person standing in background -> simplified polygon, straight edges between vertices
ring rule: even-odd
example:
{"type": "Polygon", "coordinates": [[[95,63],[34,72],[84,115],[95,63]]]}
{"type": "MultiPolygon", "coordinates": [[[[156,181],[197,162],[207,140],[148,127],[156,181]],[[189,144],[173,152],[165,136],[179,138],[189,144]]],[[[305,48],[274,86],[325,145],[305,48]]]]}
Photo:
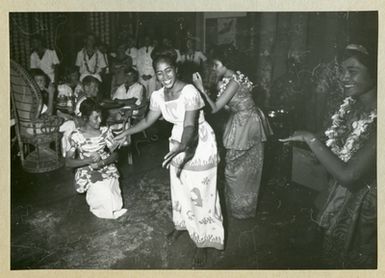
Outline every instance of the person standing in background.
{"type": "Polygon", "coordinates": [[[32,53],[30,57],[30,69],[41,69],[49,78],[52,83],[55,83],[55,79],[56,75],[57,67],[60,63],[57,55],[55,50],[47,49],[44,45],[42,36],[37,35],[33,36],[31,41],[32,53]]]}
{"type": "Polygon", "coordinates": [[[151,44],[151,39],[147,34],[144,38],[143,48],[142,46],[138,51],[137,60],[137,69],[139,73],[139,81],[145,86],[147,94],[147,99],[149,99],[152,93],[155,89],[156,84],[155,73],[153,67],[153,61],[151,55],[154,48],[151,44]]]}
{"type": "Polygon", "coordinates": [[[102,80],[101,75],[102,71],[106,68],[107,65],[103,54],[97,49],[96,44],[96,36],[90,33],[86,36],[85,41],[85,46],[78,52],[75,65],[79,68],[80,80],[81,80],[88,75],[92,75],[96,78],[101,82],[102,80]]]}
{"type": "Polygon", "coordinates": [[[132,67],[134,67],[136,69],[137,60],[138,50],[136,47],[134,38],[131,36],[128,37],[126,52],[125,50],[125,53],[126,55],[131,57],[132,61],[132,67]]]}

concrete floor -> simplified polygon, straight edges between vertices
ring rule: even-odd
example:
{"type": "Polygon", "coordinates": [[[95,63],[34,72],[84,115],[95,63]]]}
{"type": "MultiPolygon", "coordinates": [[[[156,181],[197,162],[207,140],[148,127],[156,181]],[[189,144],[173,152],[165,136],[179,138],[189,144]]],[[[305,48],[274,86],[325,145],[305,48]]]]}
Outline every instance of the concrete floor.
{"type": "MultiPolygon", "coordinates": [[[[160,168],[162,158],[167,151],[168,127],[160,125],[157,132],[160,136],[159,141],[141,145],[141,156],[134,155],[134,165],[130,166],[120,162],[121,184],[125,206],[129,212],[117,220],[98,219],[88,211],[84,194],[76,194],[73,185],[73,170],[63,168],[46,174],[28,174],[22,171],[17,160],[12,162],[11,231],[11,269],[191,269],[194,246],[186,233],[170,246],[166,243],[165,236],[172,228],[168,170],[160,168]]],[[[226,239],[224,251],[210,250],[208,254],[207,269],[314,269],[323,268],[320,252],[320,241],[312,242],[307,231],[312,225],[313,201],[316,195],[314,191],[287,182],[284,174],[287,170],[277,169],[275,156],[267,150],[263,181],[257,215],[253,220],[237,220],[229,217],[222,198],[226,239]]],[[[223,194],[223,180],[220,167],[218,188],[223,194]]]]}

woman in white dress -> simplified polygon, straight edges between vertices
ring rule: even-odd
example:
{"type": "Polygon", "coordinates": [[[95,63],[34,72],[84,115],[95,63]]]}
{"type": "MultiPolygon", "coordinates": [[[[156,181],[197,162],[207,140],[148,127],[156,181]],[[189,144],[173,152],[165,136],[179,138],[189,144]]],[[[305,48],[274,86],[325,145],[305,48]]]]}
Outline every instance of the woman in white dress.
{"type": "Polygon", "coordinates": [[[222,250],[224,246],[224,236],[223,221],[216,184],[217,184],[217,172],[218,156],[215,136],[213,130],[205,120],[202,109],[204,105],[204,101],[193,85],[184,83],[176,78],[176,52],[172,49],[159,49],[154,56],[153,66],[157,77],[162,86],[160,90],[154,91],[150,100],[150,110],[144,119],[120,135],[116,139],[124,140],[126,136],[140,132],[153,124],[161,115],[166,120],[174,124],[170,140],[170,152],[165,156],[162,166],[170,169],[171,199],[172,203],[174,230],[166,237],[170,240],[176,240],[185,229],[197,247],[193,261],[193,266],[203,266],[206,261],[207,248],[214,248],[222,250]]]}

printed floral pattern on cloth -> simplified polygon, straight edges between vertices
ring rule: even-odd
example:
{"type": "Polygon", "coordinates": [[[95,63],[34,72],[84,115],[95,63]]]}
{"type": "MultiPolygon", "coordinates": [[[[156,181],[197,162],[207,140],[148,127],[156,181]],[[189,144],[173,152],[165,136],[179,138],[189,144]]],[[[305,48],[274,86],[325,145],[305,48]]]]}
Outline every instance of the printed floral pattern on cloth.
{"type": "MultiPolygon", "coordinates": [[[[94,152],[98,152],[103,160],[109,156],[105,148],[112,146],[113,142],[113,136],[110,130],[106,127],[101,127],[101,132],[100,136],[92,138],[85,138],[83,134],[77,129],[71,134],[70,141],[71,147],[78,149],[80,158],[83,159],[90,156],[90,154],[94,152]]],[[[83,193],[88,190],[89,185],[98,181],[102,181],[104,179],[112,177],[115,178],[119,178],[119,173],[114,163],[107,165],[100,169],[95,170],[88,166],[82,167],[77,169],[75,176],[75,185],[77,193],[83,193]]]]}

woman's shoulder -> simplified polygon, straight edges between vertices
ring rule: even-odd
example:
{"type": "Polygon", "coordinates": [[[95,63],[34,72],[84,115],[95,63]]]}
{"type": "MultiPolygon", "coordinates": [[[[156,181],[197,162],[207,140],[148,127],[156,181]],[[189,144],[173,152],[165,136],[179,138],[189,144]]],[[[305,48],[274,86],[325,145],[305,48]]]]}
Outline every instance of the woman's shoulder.
{"type": "Polygon", "coordinates": [[[151,101],[159,101],[160,99],[164,99],[164,94],[163,96],[164,90],[163,86],[162,88],[159,89],[152,92],[151,97],[151,101]]]}
{"type": "Polygon", "coordinates": [[[154,91],[153,92],[151,95],[152,96],[159,96],[163,94],[164,92],[164,88],[163,87],[159,89],[154,91]]]}
{"type": "Polygon", "coordinates": [[[190,84],[186,84],[183,88],[181,92],[180,98],[183,99],[184,99],[185,102],[189,102],[191,101],[198,102],[202,101],[203,103],[203,100],[198,90],[194,85],[190,84]]]}
{"type": "Polygon", "coordinates": [[[70,137],[73,141],[78,143],[84,141],[85,139],[85,138],[83,134],[82,129],[79,127],[78,127],[75,129],[70,133],[70,137]]]}
{"type": "Polygon", "coordinates": [[[182,89],[181,93],[184,94],[193,93],[197,92],[195,93],[199,93],[195,86],[191,84],[187,84],[189,83],[185,84],[183,88],[182,89]]]}
{"type": "Polygon", "coordinates": [[[251,88],[253,87],[253,83],[249,80],[248,76],[239,71],[235,71],[231,77],[230,80],[233,80],[239,84],[251,88]]]}

